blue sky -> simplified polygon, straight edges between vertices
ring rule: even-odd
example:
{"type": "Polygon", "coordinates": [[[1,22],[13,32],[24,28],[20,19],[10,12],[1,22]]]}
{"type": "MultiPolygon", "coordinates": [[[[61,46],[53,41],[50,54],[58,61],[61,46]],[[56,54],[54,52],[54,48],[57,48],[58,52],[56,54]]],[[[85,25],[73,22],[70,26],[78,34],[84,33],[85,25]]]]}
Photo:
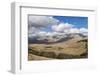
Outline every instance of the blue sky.
{"type": "Polygon", "coordinates": [[[76,28],[80,28],[85,27],[83,28],[88,28],[88,17],[79,17],[67,16],[52,16],[57,19],[61,22],[62,22],[66,23],[67,21],[67,23],[75,25],[76,28]]]}
{"type": "MultiPolygon", "coordinates": [[[[79,28],[77,29],[81,28],[85,28],[88,29],[88,17],[84,17],[72,16],[52,16],[53,18],[59,20],[59,23],[68,23],[74,25],[73,29],[74,28],[79,28]]],[[[41,29],[44,31],[48,32],[52,31],[50,24],[49,26],[46,26],[48,27],[41,29]]]]}

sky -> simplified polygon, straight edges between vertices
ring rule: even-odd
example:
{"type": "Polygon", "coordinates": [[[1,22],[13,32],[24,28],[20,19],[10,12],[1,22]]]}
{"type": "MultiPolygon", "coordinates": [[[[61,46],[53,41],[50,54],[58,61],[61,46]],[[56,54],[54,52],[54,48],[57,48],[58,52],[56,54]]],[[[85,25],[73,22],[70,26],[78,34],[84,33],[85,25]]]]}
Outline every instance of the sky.
{"type": "Polygon", "coordinates": [[[75,25],[75,27],[79,28],[84,27],[84,28],[88,28],[88,17],[78,17],[72,16],[74,17],[70,16],[55,16],[53,17],[57,19],[61,22],[62,22],[66,23],[67,21],[67,23],[75,25]]]}
{"type": "MultiPolygon", "coordinates": [[[[68,16],[54,16],[52,17],[60,21],[58,22],[60,23],[68,23],[74,25],[73,28],[86,28],[87,30],[88,26],[88,17],[82,17],[68,16]]],[[[51,25],[48,26],[43,29],[43,30],[48,32],[51,31],[52,31],[51,25]]]]}
{"type": "Polygon", "coordinates": [[[84,17],[74,16],[40,16],[36,15],[38,16],[34,15],[29,15],[28,18],[28,29],[29,37],[33,37],[38,34],[39,35],[45,35],[43,36],[47,35],[51,35],[50,36],[55,34],[55,32],[59,34],[60,32],[60,34],[63,33],[69,34],[70,33],[76,33],[87,34],[88,30],[88,17],[84,17]]]}

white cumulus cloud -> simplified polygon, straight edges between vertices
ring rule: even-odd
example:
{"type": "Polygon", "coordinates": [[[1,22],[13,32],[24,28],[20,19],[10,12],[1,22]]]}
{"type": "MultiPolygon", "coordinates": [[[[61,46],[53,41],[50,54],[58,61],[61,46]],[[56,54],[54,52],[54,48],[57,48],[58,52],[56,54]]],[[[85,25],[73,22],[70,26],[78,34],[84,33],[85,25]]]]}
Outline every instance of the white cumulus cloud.
{"type": "Polygon", "coordinates": [[[80,33],[85,33],[89,31],[85,28],[80,28],[80,33]]]}
{"type": "Polygon", "coordinates": [[[82,28],[84,27],[80,28],[76,28],[72,26],[76,26],[68,23],[60,23],[60,24],[52,26],[52,30],[56,32],[61,33],[62,32],[67,34],[74,33],[80,33],[84,35],[87,35],[88,31],[87,28],[82,28]]]}
{"type": "Polygon", "coordinates": [[[69,33],[80,33],[79,29],[77,28],[71,28],[69,31],[69,33]]]}
{"type": "Polygon", "coordinates": [[[48,37],[57,36],[65,36],[65,34],[78,33],[80,33],[87,36],[88,32],[87,28],[82,28],[84,27],[80,28],[75,27],[77,28],[73,27],[76,26],[68,23],[63,23],[56,19],[51,16],[29,16],[28,30],[28,34],[29,38],[35,37],[39,36],[37,37],[41,36],[40,37],[50,36],[48,37]],[[51,26],[52,31],[48,32],[47,31],[43,31],[42,29],[48,27],[46,26],[51,26]]]}
{"type": "Polygon", "coordinates": [[[54,25],[58,23],[60,21],[56,19],[51,16],[29,16],[29,27],[33,27],[32,26],[37,28],[44,27],[50,25],[54,25]]]}
{"type": "MultiPolygon", "coordinates": [[[[51,16],[29,16],[28,23],[28,30],[29,36],[35,36],[32,34],[36,34],[40,32],[42,28],[44,28],[48,26],[48,25],[53,26],[51,25],[55,25],[60,21],[56,19],[51,16]]],[[[40,34],[44,34],[42,31],[40,34]]]]}
{"type": "Polygon", "coordinates": [[[80,30],[79,30],[81,34],[85,35],[86,37],[88,34],[88,29],[84,28],[80,28],[80,30]]]}
{"type": "Polygon", "coordinates": [[[60,23],[60,24],[52,26],[52,30],[58,32],[64,32],[64,30],[67,30],[73,27],[73,25],[68,23],[60,23]]]}

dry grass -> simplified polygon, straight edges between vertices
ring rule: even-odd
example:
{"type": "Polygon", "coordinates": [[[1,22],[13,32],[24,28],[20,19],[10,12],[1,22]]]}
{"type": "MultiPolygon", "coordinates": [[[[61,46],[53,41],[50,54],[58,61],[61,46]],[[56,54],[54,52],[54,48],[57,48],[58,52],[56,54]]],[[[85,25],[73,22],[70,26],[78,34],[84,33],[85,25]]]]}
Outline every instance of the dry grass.
{"type": "Polygon", "coordinates": [[[28,54],[28,57],[30,61],[33,60],[49,60],[53,58],[49,58],[45,57],[32,54],[28,54]]]}
{"type": "Polygon", "coordinates": [[[87,56],[87,41],[77,40],[72,40],[68,42],[66,42],[66,41],[62,43],[54,44],[29,44],[29,55],[28,59],[31,60],[43,60],[51,58],[58,59],[66,59],[81,58],[86,58],[87,56]],[[36,55],[38,56],[33,56],[36,55]],[[39,56],[41,57],[36,57],[39,56]]]}

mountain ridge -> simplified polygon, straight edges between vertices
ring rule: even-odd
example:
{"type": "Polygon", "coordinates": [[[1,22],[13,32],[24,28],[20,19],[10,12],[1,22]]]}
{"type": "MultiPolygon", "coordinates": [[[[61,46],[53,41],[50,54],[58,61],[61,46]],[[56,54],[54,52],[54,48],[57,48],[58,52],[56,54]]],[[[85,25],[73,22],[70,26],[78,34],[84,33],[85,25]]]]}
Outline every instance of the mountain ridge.
{"type": "Polygon", "coordinates": [[[72,33],[70,34],[62,34],[51,36],[46,35],[44,36],[38,36],[38,35],[28,39],[28,43],[31,44],[49,44],[62,42],[67,41],[73,39],[80,39],[80,40],[88,37],[86,36],[88,35],[84,35],[80,33],[72,33]]]}

